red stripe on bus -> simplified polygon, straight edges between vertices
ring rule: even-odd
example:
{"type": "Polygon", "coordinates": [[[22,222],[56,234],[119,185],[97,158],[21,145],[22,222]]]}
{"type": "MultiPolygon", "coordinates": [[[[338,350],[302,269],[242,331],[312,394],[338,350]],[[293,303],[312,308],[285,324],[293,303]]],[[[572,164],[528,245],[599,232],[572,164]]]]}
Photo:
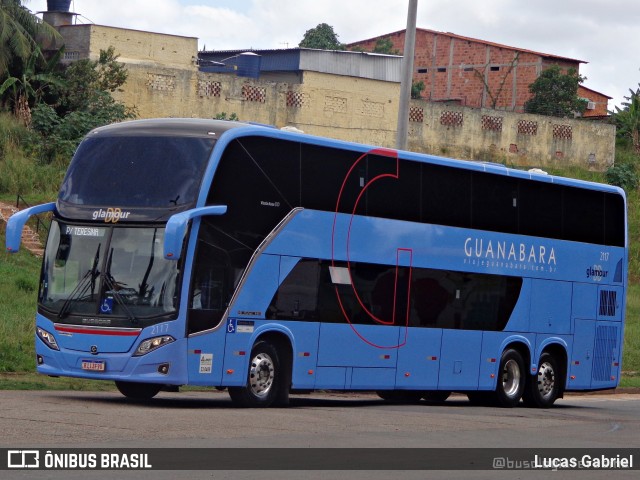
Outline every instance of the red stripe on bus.
{"type": "Polygon", "coordinates": [[[102,329],[90,329],[67,327],[63,327],[55,326],[56,331],[68,333],[89,334],[97,335],[118,336],[138,336],[141,330],[130,331],[132,330],[102,329]]]}

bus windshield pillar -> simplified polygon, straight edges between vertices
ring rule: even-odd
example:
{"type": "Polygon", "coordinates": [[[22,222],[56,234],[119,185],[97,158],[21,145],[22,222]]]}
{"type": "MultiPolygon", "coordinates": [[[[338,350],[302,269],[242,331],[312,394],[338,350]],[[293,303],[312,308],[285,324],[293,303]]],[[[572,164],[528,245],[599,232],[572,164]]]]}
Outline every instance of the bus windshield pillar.
{"type": "Polygon", "coordinates": [[[211,215],[222,215],[226,213],[227,209],[227,205],[218,205],[192,209],[174,215],[169,218],[165,231],[164,246],[164,258],[170,260],[179,260],[181,253],[182,244],[186,233],[189,221],[194,218],[211,215]]]}

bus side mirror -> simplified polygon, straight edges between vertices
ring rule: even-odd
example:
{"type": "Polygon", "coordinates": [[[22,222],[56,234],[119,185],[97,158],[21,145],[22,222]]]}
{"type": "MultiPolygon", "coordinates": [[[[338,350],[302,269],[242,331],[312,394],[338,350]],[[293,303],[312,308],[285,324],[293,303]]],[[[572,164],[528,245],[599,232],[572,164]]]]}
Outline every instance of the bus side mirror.
{"type": "Polygon", "coordinates": [[[185,211],[174,215],[169,218],[166,227],[164,241],[164,258],[170,260],[179,260],[181,253],[183,241],[190,221],[194,218],[211,215],[222,215],[226,213],[227,209],[227,205],[217,205],[198,208],[185,211]]]}
{"type": "Polygon", "coordinates": [[[22,231],[25,224],[30,217],[38,214],[55,210],[55,202],[39,205],[22,210],[12,215],[7,222],[5,243],[6,245],[6,251],[10,253],[18,253],[21,242],[22,231]]]}

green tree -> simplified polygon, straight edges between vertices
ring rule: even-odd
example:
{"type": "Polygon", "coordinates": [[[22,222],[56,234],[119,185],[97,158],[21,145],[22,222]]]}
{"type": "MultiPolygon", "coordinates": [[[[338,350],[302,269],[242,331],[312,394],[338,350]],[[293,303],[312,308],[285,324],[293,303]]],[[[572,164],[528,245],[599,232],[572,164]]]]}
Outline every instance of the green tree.
{"type": "Polygon", "coordinates": [[[412,81],[411,94],[411,98],[414,99],[420,99],[421,97],[422,92],[425,88],[425,85],[423,81],[414,81],[413,83],[412,81]]]}
{"type": "Polygon", "coordinates": [[[345,48],[343,44],[338,41],[338,36],[334,31],[333,27],[325,23],[321,23],[314,28],[306,31],[302,40],[299,44],[299,47],[303,48],[307,48],[327,50],[344,50],[345,48]]]}
{"type": "Polygon", "coordinates": [[[529,86],[529,91],[533,96],[524,105],[525,112],[558,117],[571,117],[577,114],[582,114],[586,107],[586,102],[577,96],[578,87],[587,78],[580,75],[575,69],[571,68],[564,74],[559,66],[553,65],[543,71],[539,77],[529,86]]]}
{"type": "Polygon", "coordinates": [[[623,108],[615,107],[616,111],[613,115],[613,119],[617,127],[617,136],[630,139],[636,153],[640,153],[640,83],[639,87],[636,91],[630,90],[630,96],[624,98],[628,101],[622,103],[623,108]]]}
{"type": "Polygon", "coordinates": [[[392,55],[401,55],[401,52],[397,49],[395,49],[392,41],[388,38],[379,38],[376,42],[376,44],[373,49],[373,53],[378,53],[392,55]]]}
{"type": "Polygon", "coordinates": [[[127,71],[125,66],[117,61],[119,57],[115,52],[115,48],[111,46],[106,50],[101,50],[97,60],[82,59],[70,64],[60,75],[67,80],[63,88],[53,89],[56,97],[57,111],[62,116],[69,112],[86,110],[97,103],[101,103],[103,99],[96,99],[96,96],[101,97],[104,92],[114,93],[120,91],[127,78],[127,71]]]}
{"type": "Polygon", "coordinates": [[[86,59],[72,63],[60,74],[66,81],[64,85],[57,85],[52,89],[53,95],[50,104],[40,103],[32,109],[32,125],[34,132],[33,151],[43,163],[50,163],[59,158],[67,162],[80,141],[91,129],[114,122],[135,118],[137,112],[114,100],[111,94],[119,89],[127,80],[127,69],[119,62],[112,46],[108,50],[101,50],[99,58],[96,62],[86,59]]]}
{"type": "Polygon", "coordinates": [[[11,67],[28,60],[38,45],[38,41],[49,40],[60,38],[56,30],[33,14],[23,5],[24,1],[20,0],[0,0],[0,81],[6,77],[11,67]]]}
{"type": "Polygon", "coordinates": [[[25,125],[29,125],[31,116],[31,106],[39,102],[44,94],[48,87],[54,86],[61,87],[65,86],[65,81],[54,73],[62,51],[52,57],[48,62],[44,62],[40,47],[37,46],[29,57],[18,76],[15,77],[11,75],[0,85],[0,98],[4,96],[8,91],[12,94],[5,100],[5,103],[11,103],[11,107],[16,117],[25,125]],[[38,69],[39,63],[44,63],[43,69],[38,69]]]}

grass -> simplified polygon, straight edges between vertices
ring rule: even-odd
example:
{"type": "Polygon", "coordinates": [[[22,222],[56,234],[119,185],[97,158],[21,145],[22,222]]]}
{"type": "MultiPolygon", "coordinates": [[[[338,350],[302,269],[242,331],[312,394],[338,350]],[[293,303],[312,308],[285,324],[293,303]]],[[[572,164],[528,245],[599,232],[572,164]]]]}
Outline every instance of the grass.
{"type": "Polygon", "coordinates": [[[0,195],[12,197],[11,203],[15,202],[16,192],[32,192],[41,198],[55,198],[65,172],[65,166],[55,164],[41,165],[24,150],[23,145],[29,145],[32,141],[31,137],[32,133],[23,126],[15,121],[11,115],[0,113],[0,195]]]}
{"type": "Polygon", "coordinates": [[[0,261],[0,285],[1,313],[2,317],[0,323],[0,372],[22,372],[34,370],[34,308],[37,298],[37,286],[41,260],[22,249],[18,254],[12,255],[4,252],[4,224],[0,228],[0,240],[3,246],[2,261],[0,261]]]}
{"type": "Polygon", "coordinates": [[[31,372],[23,372],[19,373],[0,373],[0,389],[9,390],[62,390],[85,391],[115,391],[116,387],[112,381],[105,381],[81,379],[66,377],[50,377],[31,372]]]}
{"type": "Polygon", "coordinates": [[[640,388],[640,376],[636,375],[624,374],[620,380],[620,388],[627,388],[627,389],[631,388],[635,389],[640,388]]]}
{"type": "Polygon", "coordinates": [[[626,311],[622,366],[625,372],[630,372],[629,375],[637,376],[640,381],[640,285],[630,282],[628,286],[626,311]]]}

